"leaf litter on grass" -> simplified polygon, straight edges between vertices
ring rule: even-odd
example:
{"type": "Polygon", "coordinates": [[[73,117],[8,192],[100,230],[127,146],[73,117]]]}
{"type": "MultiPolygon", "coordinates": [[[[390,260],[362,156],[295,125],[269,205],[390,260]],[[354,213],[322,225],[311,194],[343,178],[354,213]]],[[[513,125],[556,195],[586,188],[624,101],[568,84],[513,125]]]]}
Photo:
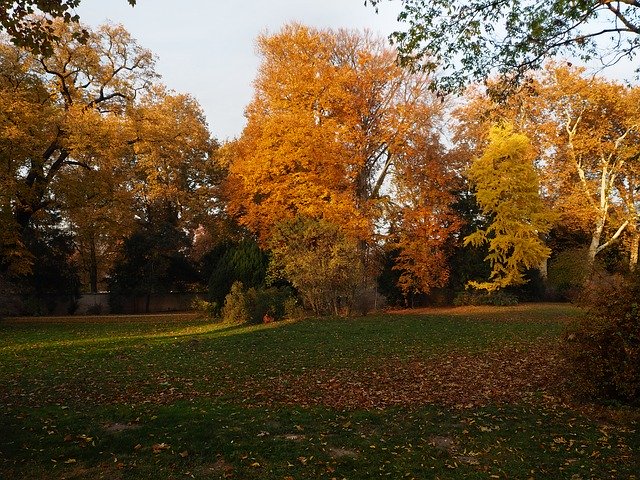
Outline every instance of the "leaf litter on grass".
{"type": "MultiPolygon", "coordinates": [[[[21,408],[40,405],[94,405],[97,411],[108,405],[128,405],[133,414],[97,419],[93,429],[79,430],[56,458],[59,469],[82,471],[89,456],[81,431],[89,437],[99,434],[119,460],[110,469],[115,479],[134,468],[163,468],[166,474],[179,466],[197,478],[313,478],[321,474],[338,478],[369,478],[390,474],[394,478],[435,478],[428,469],[436,468],[438,478],[456,478],[474,472],[480,479],[510,474],[512,478],[548,478],[556,471],[556,478],[619,478],[640,464],[635,420],[608,425],[607,414],[582,416],[564,407],[554,387],[559,383],[557,346],[551,341],[495,342],[477,349],[452,344],[450,350],[414,349],[414,345],[395,340],[392,348],[377,340],[370,357],[351,365],[352,352],[333,346],[339,361],[329,362],[312,354],[296,358],[294,369],[278,349],[286,346],[293,356],[303,353],[306,347],[275,337],[228,342],[224,348],[238,349],[238,362],[205,337],[195,343],[186,338],[142,350],[120,346],[87,370],[79,363],[56,376],[53,386],[47,377],[34,375],[36,391],[18,377],[10,390],[23,387],[25,396],[8,400],[21,408]],[[219,416],[205,416],[197,423],[208,422],[200,440],[193,439],[194,429],[182,429],[183,420],[177,420],[176,409],[186,403],[190,408],[224,406],[219,416]],[[109,423],[127,425],[142,414],[141,430],[101,433],[109,423]],[[294,421],[271,417],[273,410],[306,412],[294,421]],[[147,422],[148,412],[164,411],[162,426],[147,422]],[[171,445],[154,456],[152,445],[171,445]],[[399,464],[408,464],[406,472],[399,473],[399,464]],[[219,468],[215,467],[216,457],[225,459],[219,468]],[[270,364],[263,361],[266,354],[274,358],[270,364]],[[72,457],[78,464],[63,464],[72,457]],[[275,456],[274,445],[281,451],[275,456]]],[[[56,437],[46,432],[56,430],[49,421],[33,448],[44,447],[56,437]]],[[[503,335],[491,326],[490,337],[503,335]]],[[[309,346],[317,334],[309,329],[309,346]]],[[[90,478],[83,472],[76,478],[90,478]]]]}
{"type": "Polygon", "coordinates": [[[339,409],[382,409],[390,407],[432,404],[470,408],[493,403],[512,403],[545,395],[550,399],[559,380],[557,367],[560,361],[556,345],[549,343],[523,348],[507,347],[474,354],[452,352],[447,355],[424,359],[403,360],[391,359],[384,363],[358,370],[346,369],[306,369],[303,374],[293,375],[286,373],[276,378],[250,378],[239,386],[243,398],[256,405],[279,403],[287,405],[324,406],[339,409]]]}

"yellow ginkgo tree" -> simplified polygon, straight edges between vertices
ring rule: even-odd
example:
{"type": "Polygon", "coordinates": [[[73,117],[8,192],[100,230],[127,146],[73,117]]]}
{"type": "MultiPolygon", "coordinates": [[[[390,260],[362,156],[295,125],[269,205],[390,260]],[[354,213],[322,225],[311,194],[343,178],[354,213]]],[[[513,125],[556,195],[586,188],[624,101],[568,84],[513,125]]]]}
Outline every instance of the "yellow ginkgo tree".
{"type": "Polygon", "coordinates": [[[468,176],[476,190],[476,197],[483,214],[491,219],[487,228],[478,230],[465,238],[465,245],[478,246],[487,243],[489,252],[486,258],[490,263],[492,269],[489,279],[483,282],[470,282],[470,286],[492,292],[511,285],[520,285],[526,283],[525,270],[537,267],[548,258],[551,252],[541,238],[550,231],[553,223],[553,215],[545,206],[539,192],[539,180],[533,165],[533,152],[528,136],[515,131],[512,125],[507,124],[493,127],[489,134],[489,142],[483,154],[473,162],[468,171],[468,176]]]}

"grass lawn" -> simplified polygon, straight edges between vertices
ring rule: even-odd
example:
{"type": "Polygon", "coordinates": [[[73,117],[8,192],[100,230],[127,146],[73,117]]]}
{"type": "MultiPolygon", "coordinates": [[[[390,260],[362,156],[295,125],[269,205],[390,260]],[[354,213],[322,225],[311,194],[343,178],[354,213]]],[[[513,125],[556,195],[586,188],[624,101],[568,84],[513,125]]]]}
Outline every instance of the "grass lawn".
{"type": "Polygon", "coordinates": [[[640,411],[629,409],[574,404],[564,397],[557,348],[562,330],[581,313],[567,305],[525,305],[501,308],[481,307],[403,312],[353,319],[320,319],[246,327],[219,325],[187,315],[0,320],[0,479],[186,479],[191,478],[278,479],[459,479],[640,479],[640,411]]]}

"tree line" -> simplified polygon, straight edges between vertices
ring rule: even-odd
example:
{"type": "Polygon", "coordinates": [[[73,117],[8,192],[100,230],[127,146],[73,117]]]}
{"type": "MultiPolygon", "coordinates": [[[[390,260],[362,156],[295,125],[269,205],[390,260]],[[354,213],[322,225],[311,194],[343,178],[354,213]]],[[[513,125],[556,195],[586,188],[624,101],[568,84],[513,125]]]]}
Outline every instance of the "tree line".
{"type": "Polygon", "coordinates": [[[237,139],[221,144],[212,137],[197,100],[164,87],[154,69],[154,56],[119,26],[107,25],[91,30],[77,23],[53,20],[51,52],[28,49],[4,39],[0,45],[0,228],[0,285],[3,291],[36,297],[48,294],[77,295],[80,291],[146,295],[170,291],[206,291],[220,310],[235,280],[247,288],[288,288],[309,308],[320,313],[369,308],[383,300],[400,304],[444,292],[448,300],[464,291],[511,292],[527,298],[566,297],[591,270],[625,271],[637,268],[640,233],[638,226],[640,89],[587,74],[583,69],[550,61],[539,71],[529,72],[508,96],[497,95],[506,80],[496,77],[485,85],[475,84],[456,97],[443,97],[433,89],[433,73],[401,67],[387,42],[368,33],[289,24],[275,34],[261,35],[256,43],[262,60],[243,132],[237,139]]]}

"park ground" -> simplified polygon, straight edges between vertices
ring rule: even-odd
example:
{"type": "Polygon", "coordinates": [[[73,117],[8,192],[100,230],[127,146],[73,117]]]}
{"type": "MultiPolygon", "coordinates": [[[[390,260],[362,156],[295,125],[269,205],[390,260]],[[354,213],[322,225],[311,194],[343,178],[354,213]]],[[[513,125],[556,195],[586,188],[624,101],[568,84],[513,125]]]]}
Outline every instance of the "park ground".
{"type": "Polygon", "coordinates": [[[130,317],[82,317],[0,320],[0,479],[184,479],[192,478],[275,479],[492,479],[640,479],[640,410],[614,405],[595,405],[572,399],[566,383],[559,346],[562,333],[583,314],[569,305],[543,304],[499,308],[479,307],[394,312],[361,318],[310,319],[253,326],[229,326],[185,314],[130,317]]]}

